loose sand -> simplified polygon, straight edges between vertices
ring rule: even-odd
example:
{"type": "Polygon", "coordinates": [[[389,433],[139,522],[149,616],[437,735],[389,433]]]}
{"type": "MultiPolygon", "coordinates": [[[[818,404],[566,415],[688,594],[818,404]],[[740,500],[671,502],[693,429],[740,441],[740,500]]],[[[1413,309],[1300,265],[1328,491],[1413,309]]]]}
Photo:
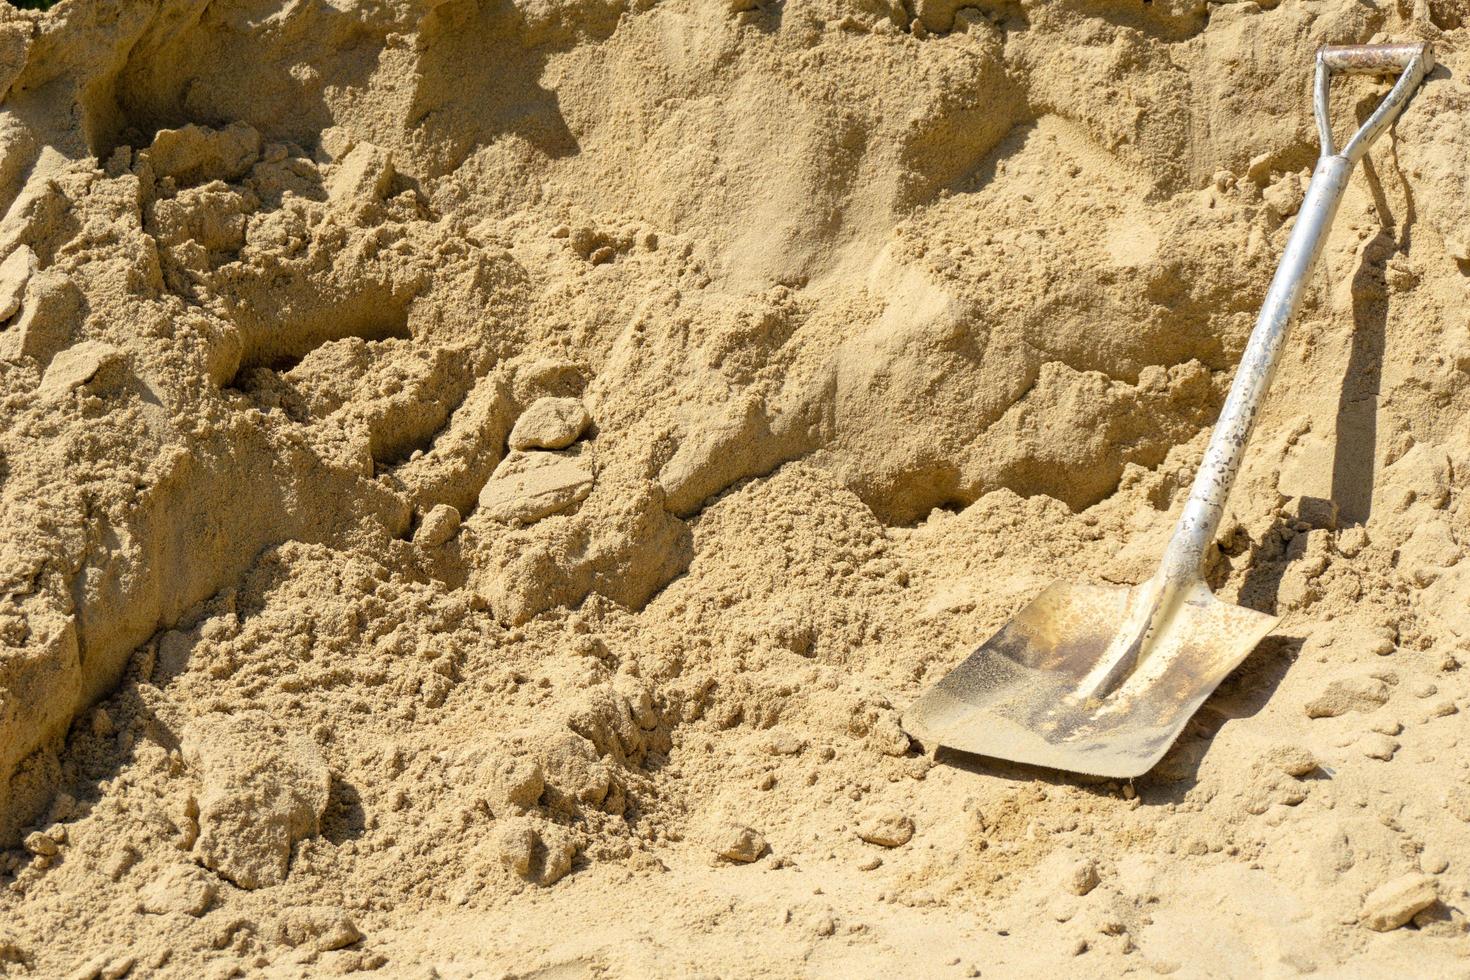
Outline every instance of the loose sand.
{"type": "MultiPolygon", "coordinates": [[[[1459,0],[1219,2],[1182,0],[196,0],[65,0],[51,12],[0,15],[0,847],[0,976],[654,976],[1461,975],[1470,958],[1470,558],[1470,13],[1459,0]],[[1315,152],[1309,66],[1319,43],[1434,39],[1441,65],[1353,178],[1208,565],[1219,595],[1283,618],[1152,773],[1129,786],[920,751],[899,728],[900,711],[1051,580],[1139,582],[1160,552],[1297,209],[1315,152]]],[[[1385,85],[1359,77],[1338,84],[1332,112],[1341,131],[1369,112],[1385,85]]]]}

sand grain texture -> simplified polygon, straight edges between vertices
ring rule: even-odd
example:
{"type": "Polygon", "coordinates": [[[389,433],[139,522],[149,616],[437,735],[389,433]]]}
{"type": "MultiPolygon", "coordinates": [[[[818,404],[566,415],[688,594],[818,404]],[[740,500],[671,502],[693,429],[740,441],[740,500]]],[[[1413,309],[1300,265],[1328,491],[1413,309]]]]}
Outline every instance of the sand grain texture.
{"type": "MultiPolygon", "coordinates": [[[[479,976],[1457,975],[1470,957],[1470,672],[1470,264],[1469,18],[1456,2],[1117,0],[383,0],[64,0],[47,14],[0,8],[0,976],[479,976]],[[1218,595],[1283,618],[1148,776],[1126,785],[920,752],[898,726],[902,709],[1052,580],[1140,582],[1157,561],[1298,208],[1316,152],[1309,70],[1318,44],[1431,38],[1441,64],[1351,181],[1207,566],[1218,595]]],[[[1387,86],[1358,77],[1335,86],[1334,124],[1353,127],[1387,86]]]]}

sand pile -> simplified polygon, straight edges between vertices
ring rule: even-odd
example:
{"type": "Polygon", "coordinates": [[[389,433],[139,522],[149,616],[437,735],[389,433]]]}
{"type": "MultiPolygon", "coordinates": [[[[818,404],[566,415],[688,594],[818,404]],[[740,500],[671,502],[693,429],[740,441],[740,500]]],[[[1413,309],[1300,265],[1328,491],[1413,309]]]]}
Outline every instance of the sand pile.
{"type": "MultiPolygon", "coordinates": [[[[812,975],[1452,973],[1465,970],[1470,852],[1470,559],[1470,176],[1470,18],[1455,0],[1219,2],[1190,0],[313,0],[65,0],[48,14],[0,10],[0,846],[0,976],[317,975],[375,969],[395,976],[812,975]],[[1285,617],[1148,777],[1126,786],[917,751],[897,723],[902,709],[1053,578],[1136,583],[1152,572],[1300,201],[1317,147],[1308,94],[1316,45],[1432,38],[1441,65],[1350,185],[1208,569],[1222,597],[1285,617]]],[[[1384,85],[1352,78],[1336,89],[1339,130],[1370,112],[1384,85]]]]}

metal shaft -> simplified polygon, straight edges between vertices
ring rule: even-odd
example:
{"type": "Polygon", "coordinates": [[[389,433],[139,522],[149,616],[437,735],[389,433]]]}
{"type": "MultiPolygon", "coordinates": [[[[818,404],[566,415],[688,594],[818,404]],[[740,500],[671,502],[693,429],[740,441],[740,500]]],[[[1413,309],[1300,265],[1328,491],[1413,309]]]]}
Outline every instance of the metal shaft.
{"type": "Polygon", "coordinates": [[[1248,441],[1274,373],[1307,280],[1319,256],[1355,164],[1396,117],[1433,63],[1428,44],[1326,48],[1318,53],[1314,104],[1323,148],[1281,260],[1271,284],[1184,509],[1165,553],[1160,576],[1163,590],[1172,596],[1187,592],[1199,579],[1205,550],[1213,540],[1248,441]],[[1335,150],[1328,120],[1328,77],[1334,71],[1378,72],[1402,69],[1397,84],[1339,154],[1335,150]]]}

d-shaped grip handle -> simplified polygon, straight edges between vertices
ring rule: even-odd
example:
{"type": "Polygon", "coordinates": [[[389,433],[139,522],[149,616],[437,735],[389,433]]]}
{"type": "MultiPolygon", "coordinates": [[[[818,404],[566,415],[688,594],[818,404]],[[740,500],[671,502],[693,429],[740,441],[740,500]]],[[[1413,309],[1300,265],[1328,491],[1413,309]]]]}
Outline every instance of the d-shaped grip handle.
{"type": "Polygon", "coordinates": [[[1326,158],[1337,154],[1331,130],[1328,99],[1330,77],[1335,73],[1382,74],[1398,73],[1399,77],[1392,89],[1344,148],[1341,155],[1351,163],[1357,163],[1372,143],[1396,118],[1414,91],[1433,66],[1433,49],[1427,42],[1399,44],[1339,46],[1328,46],[1318,49],[1316,67],[1314,107],[1321,141],[1321,157],[1326,158]]]}
{"type": "Polygon", "coordinates": [[[1427,43],[1404,43],[1400,44],[1355,45],[1324,46],[1318,50],[1318,61],[1333,72],[1347,74],[1395,74],[1404,71],[1416,56],[1422,56],[1425,72],[1433,67],[1432,51],[1427,43]]]}

